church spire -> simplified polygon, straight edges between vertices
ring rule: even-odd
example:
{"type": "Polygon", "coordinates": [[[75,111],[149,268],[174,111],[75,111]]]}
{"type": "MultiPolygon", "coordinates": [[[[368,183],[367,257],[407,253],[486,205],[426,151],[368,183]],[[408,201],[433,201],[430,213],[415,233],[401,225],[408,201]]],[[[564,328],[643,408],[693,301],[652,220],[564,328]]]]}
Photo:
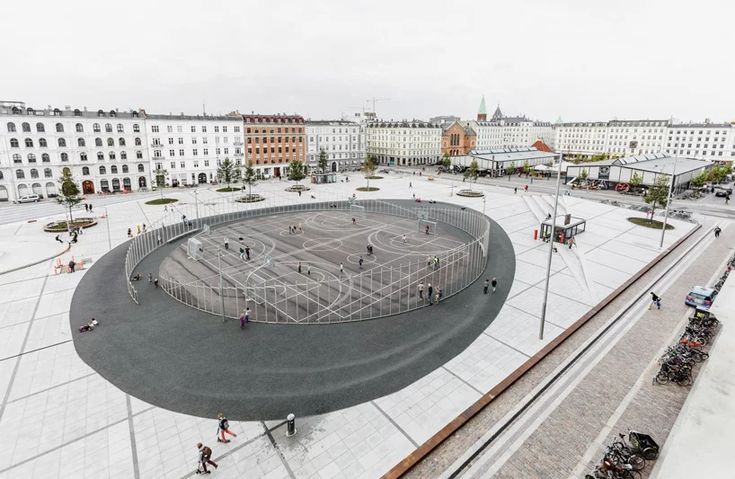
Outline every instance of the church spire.
{"type": "Polygon", "coordinates": [[[503,115],[501,110],[500,109],[499,104],[498,104],[494,113],[492,117],[492,120],[499,120],[503,118],[503,115]]]}
{"type": "Polygon", "coordinates": [[[487,118],[486,106],[485,101],[484,95],[483,94],[479,107],[477,116],[477,120],[480,121],[485,121],[487,118]]]}

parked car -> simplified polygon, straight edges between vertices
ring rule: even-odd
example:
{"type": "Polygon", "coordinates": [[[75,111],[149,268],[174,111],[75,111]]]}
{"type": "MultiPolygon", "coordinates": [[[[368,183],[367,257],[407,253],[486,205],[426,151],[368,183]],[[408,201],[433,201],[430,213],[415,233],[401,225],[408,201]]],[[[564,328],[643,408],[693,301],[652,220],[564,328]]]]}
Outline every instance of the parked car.
{"type": "Polygon", "coordinates": [[[699,286],[693,286],[685,299],[685,304],[701,309],[708,310],[712,304],[712,303],[717,293],[716,289],[699,286]]]}
{"type": "Polygon", "coordinates": [[[39,195],[33,194],[31,195],[24,195],[19,198],[14,202],[19,203],[23,203],[37,202],[41,201],[39,195]]]}
{"type": "Polygon", "coordinates": [[[729,187],[721,186],[716,186],[714,189],[716,198],[717,197],[725,197],[731,195],[733,191],[733,189],[729,187]]]}

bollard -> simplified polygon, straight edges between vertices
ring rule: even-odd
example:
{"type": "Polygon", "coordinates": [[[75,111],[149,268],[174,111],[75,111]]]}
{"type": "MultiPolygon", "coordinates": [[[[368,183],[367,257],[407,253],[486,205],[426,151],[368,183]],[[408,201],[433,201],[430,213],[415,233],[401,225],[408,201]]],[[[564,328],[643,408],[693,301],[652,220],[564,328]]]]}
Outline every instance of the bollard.
{"type": "Polygon", "coordinates": [[[533,232],[533,237],[534,241],[538,239],[538,229],[534,229],[533,232]]]}
{"type": "Polygon", "coordinates": [[[296,432],[295,427],[295,416],[293,413],[289,413],[287,417],[287,431],[286,436],[289,437],[294,436],[296,432]]]}

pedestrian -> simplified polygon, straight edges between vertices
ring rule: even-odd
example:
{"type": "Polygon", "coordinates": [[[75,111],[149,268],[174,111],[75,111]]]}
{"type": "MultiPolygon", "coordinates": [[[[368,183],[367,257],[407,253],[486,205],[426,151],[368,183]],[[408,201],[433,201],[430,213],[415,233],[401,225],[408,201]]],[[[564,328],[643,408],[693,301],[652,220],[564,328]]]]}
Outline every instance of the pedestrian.
{"type": "Polygon", "coordinates": [[[433,262],[433,258],[430,256],[428,256],[427,259],[427,268],[430,268],[433,262]]]}
{"type": "Polygon", "coordinates": [[[148,273],[148,278],[149,284],[152,284],[153,282],[153,277],[151,272],[148,273]]]}
{"type": "Polygon", "coordinates": [[[132,230],[133,229],[129,228],[127,230],[127,236],[130,238],[132,238],[132,230]]]}
{"type": "Polygon", "coordinates": [[[406,244],[407,240],[406,238],[406,234],[403,234],[402,236],[402,240],[403,244],[406,244]]]}
{"type": "Polygon", "coordinates": [[[517,194],[517,187],[514,187],[514,194],[517,194]]]}
{"type": "Polygon", "coordinates": [[[416,198],[415,193],[412,194],[412,195],[413,200],[414,199],[416,198]]]}
{"type": "Polygon", "coordinates": [[[85,212],[88,212],[89,211],[88,204],[85,203],[84,205],[85,209],[85,212]]]}
{"type": "Polygon", "coordinates": [[[497,286],[498,283],[496,277],[493,277],[491,282],[492,290],[493,294],[496,290],[497,286]]]}
{"type": "Polygon", "coordinates": [[[311,269],[310,264],[307,264],[307,275],[311,276],[310,275],[311,273],[311,269]]]}
{"type": "Polygon", "coordinates": [[[651,291],[650,293],[651,297],[651,303],[649,306],[649,310],[650,308],[651,310],[654,305],[659,309],[661,308],[661,298],[651,291]]]}
{"type": "Polygon", "coordinates": [[[419,299],[424,299],[423,293],[424,289],[424,281],[422,280],[421,279],[418,285],[418,293],[419,299]]]}
{"type": "Polygon", "coordinates": [[[488,294],[488,290],[490,282],[490,281],[487,277],[484,282],[483,289],[483,294],[488,294]]]}
{"type": "Polygon", "coordinates": [[[160,232],[157,236],[157,244],[162,244],[162,238],[160,234],[160,232]]]}
{"type": "Polygon", "coordinates": [[[301,223],[299,223],[298,226],[299,233],[303,233],[303,228],[301,223]]]}
{"type": "Polygon", "coordinates": [[[137,230],[136,234],[139,235],[140,235],[141,231],[141,227],[139,223],[137,226],[136,224],[136,232],[137,230]]]}
{"type": "Polygon", "coordinates": [[[207,470],[207,464],[210,464],[216,468],[215,469],[219,468],[217,464],[211,460],[212,452],[211,448],[202,445],[202,443],[197,443],[197,448],[199,452],[199,467],[196,472],[197,474],[204,473],[208,474],[212,471],[207,470]]]}
{"type": "Polygon", "coordinates": [[[224,240],[224,246],[225,250],[229,250],[229,242],[227,237],[225,237],[224,240]]]}
{"type": "Polygon", "coordinates": [[[442,295],[441,288],[437,287],[436,290],[436,292],[434,298],[434,302],[435,304],[439,304],[440,300],[442,295]]]}
{"type": "Polygon", "coordinates": [[[142,227],[142,232],[145,233],[146,233],[146,224],[143,224],[142,227]]]}
{"type": "Polygon", "coordinates": [[[340,274],[343,274],[344,272],[343,264],[341,261],[339,266],[340,274]]]}
{"type": "Polygon", "coordinates": [[[352,224],[354,225],[356,224],[356,220],[353,216],[352,218],[352,224]]]}
{"type": "Polygon", "coordinates": [[[237,437],[237,435],[229,430],[229,420],[225,417],[223,413],[219,413],[218,416],[219,423],[218,426],[218,434],[219,432],[218,442],[227,443],[231,441],[225,438],[225,434],[228,434],[234,437],[237,437]]]}
{"type": "Polygon", "coordinates": [[[430,282],[427,285],[427,290],[428,294],[427,298],[431,305],[433,294],[433,288],[430,282]]]}
{"type": "Polygon", "coordinates": [[[166,212],[168,211],[168,207],[166,204],[164,210],[166,212]]]}
{"type": "Polygon", "coordinates": [[[730,199],[730,195],[728,193],[725,197],[725,203],[726,205],[729,204],[730,199]]]}
{"type": "Polygon", "coordinates": [[[524,192],[527,192],[528,190],[528,184],[524,185],[524,192]]]}
{"type": "Polygon", "coordinates": [[[241,330],[242,329],[244,329],[245,325],[249,323],[250,310],[251,309],[247,308],[243,311],[239,317],[241,330]]]}
{"type": "Polygon", "coordinates": [[[74,260],[73,259],[68,263],[69,271],[70,273],[74,273],[76,264],[74,260]]]}
{"type": "Polygon", "coordinates": [[[245,249],[243,247],[239,247],[239,257],[242,261],[243,260],[245,259],[245,249]]]}
{"type": "Polygon", "coordinates": [[[93,205],[91,204],[89,204],[89,212],[91,213],[93,209],[93,205]]]}
{"type": "Polygon", "coordinates": [[[157,289],[159,286],[159,282],[158,278],[155,278],[154,281],[154,285],[157,289]]]}
{"type": "Polygon", "coordinates": [[[718,238],[721,232],[721,229],[718,225],[714,230],[714,235],[717,239],[718,238]]]}
{"type": "Polygon", "coordinates": [[[182,215],[182,222],[184,225],[185,227],[187,222],[186,219],[186,215],[182,215]]]}
{"type": "Polygon", "coordinates": [[[430,229],[429,225],[426,225],[425,230],[425,234],[428,235],[430,234],[430,229]]]}
{"type": "Polygon", "coordinates": [[[289,234],[292,234],[293,233],[293,229],[292,225],[289,225],[289,234]]]}
{"type": "Polygon", "coordinates": [[[61,239],[59,234],[57,234],[55,238],[55,240],[62,244],[65,242],[61,239]]]}
{"type": "Polygon", "coordinates": [[[302,272],[301,262],[299,260],[298,265],[298,273],[301,274],[302,272]]]}
{"type": "Polygon", "coordinates": [[[250,248],[247,244],[245,247],[245,252],[246,258],[249,262],[250,258],[250,248]]]}
{"type": "Polygon", "coordinates": [[[412,182],[409,182],[409,189],[413,188],[412,187],[412,182]]]}
{"type": "Polygon", "coordinates": [[[302,193],[302,191],[300,190],[298,190],[298,196],[301,197],[302,193]]]}
{"type": "Polygon", "coordinates": [[[358,264],[359,262],[359,269],[362,270],[363,266],[363,258],[361,255],[359,258],[358,264]]]}

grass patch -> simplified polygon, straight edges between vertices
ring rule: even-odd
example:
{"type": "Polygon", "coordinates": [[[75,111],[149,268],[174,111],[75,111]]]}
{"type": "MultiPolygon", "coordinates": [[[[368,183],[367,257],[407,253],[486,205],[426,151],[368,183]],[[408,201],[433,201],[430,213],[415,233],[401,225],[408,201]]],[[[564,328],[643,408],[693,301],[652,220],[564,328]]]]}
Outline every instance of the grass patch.
{"type": "Polygon", "coordinates": [[[220,188],[216,190],[217,192],[226,193],[237,191],[241,190],[239,189],[241,188],[233,187],[227,187],[223,188],[220,188]]]}
{"type": "Polygon", "coordinates": [[[265,199],[264,197],[258,194],[253,194],[251,195],[245,195],[235,200],[236,202],[243,203],[252,203],[262,201],[266,200],[265,199]]]}
{"type": "MultiPolygon", "coordinates": [[[[655,220],[651,221],[646,218],[634,217],[630,217],[626,219],[632,223],[637,225],[654,229],[663,229],[663,222],[655,220]]],[[[668,223],[666,225],[666,230],[671,230],[675,227],[668,223]]]]}
{"type": "Polygon", "coordinates": [[[456,193],[458,196],[469,197],[483,197],[484,193],[480,191],[463,189],[464,190],[460,190],[456,193]]]}
{"type": "Polygon", "coordinates": [[[377,187],[360,187],[356,188],[357,191],[366,192],[377,191],[380,189],[377,187]]]}
{"type": "Polygon", "coordinates": [[[163,205],[173,203],[178,201],[178,199],[172,198],[157,198],[157,199],[146,201],[145,204],[150,205],[163,205]]]}
{"type": "MultiPolygon", "coordinates": [[[[63,221],[58,221],[47,224],[44,228],[44,231],[53,233],[66,232],[69,228],[66,220],[61,220],[63,221]]],[[[79,218],[74,220],[71,224],[71,229],[80,228],[88,228],[93,226],[97,224],[93,218],[79,218]]]]}
{"type": "Polygon", "coordinates": [[[382,179],[385,177],[377,175],[372,175],[365,178],[372,180],[377,180],[382,179]]]}

